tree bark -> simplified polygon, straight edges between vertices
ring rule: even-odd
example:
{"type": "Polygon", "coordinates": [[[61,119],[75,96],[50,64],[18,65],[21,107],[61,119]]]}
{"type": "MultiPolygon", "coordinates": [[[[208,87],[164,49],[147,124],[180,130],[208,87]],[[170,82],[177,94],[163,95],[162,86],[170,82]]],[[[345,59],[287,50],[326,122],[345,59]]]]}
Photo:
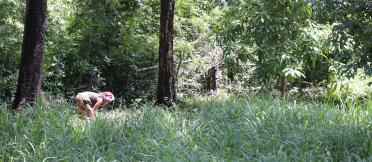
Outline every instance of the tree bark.
{"type": "Polygon", "coordinates": [[[217,68],[215,67],[211,67],[213,68],[208,69],[207,78],[206,77],[207,83],[207,85],[206,86],[208,91],[215,91],[213,92],[217,91],[217,68]]]}
{"type": "Polygon", "coordinates": [[[173,22],[174,12],[175,0],[161,0],[160,29],[160,35],[159,58],[158,80],[157,95],[157,105],[165,105],[169,107],[174,106],[175,102],[174,80],[173,75],[173,22]]]}
{"type": "Polygon", "coordinates": [[[287,95],[286,94],[287,89],[286,82],[286,78],[283,76],[282,75],[281,82],[281,91],[283,96],[287,95]]]}
{"type": "Polygon", "coordinates": [[[33,104],[37,96],[41,95],[41,82],[42,68],[44,45],[44,27],[46,16],[47,0],[27,0],[26,9],[26,13],[23,43],[19,73],[18,84],[14,102],[13,103],[13,108],[18,111],[22,109],[23,105],[27,103],[33,104]]]}

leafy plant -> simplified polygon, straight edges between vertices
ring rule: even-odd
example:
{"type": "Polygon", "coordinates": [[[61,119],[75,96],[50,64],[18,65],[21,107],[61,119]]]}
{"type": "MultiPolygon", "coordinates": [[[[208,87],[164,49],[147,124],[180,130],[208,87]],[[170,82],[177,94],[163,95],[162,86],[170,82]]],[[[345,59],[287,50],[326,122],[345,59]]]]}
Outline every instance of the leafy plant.
{"type": "MultiPolygon", "coordinates": [[[[358,74],[354,76],[356,77],[350,78],[344,75],[336,75],[336,73],[332,79],[331,79],[327,89],[327,95],[333,100],[346,103],[351,103],[362,99],[369,99],[368,97],[372,95],[372,77],[368,76],[365,75],[363,70],[359,68],[358,74]]],[[[336,71],[334,68],[330,68],[334,71],[336,71]]]]}
{"type": "Polygon", "coordinates": [[[281,84],[282,89],[297,79],[306,77],[301,66],[305,63],[302,60],[303,56],[302,52],[306,51],[305,48],[308,48],[307,41],[315,41],[305,38],[309,37],[305,30],[312,25],[311,19],[312,13],[312,8],[310,4],[304,1],[284,0],[286,1],[253,1],[248,0],[235,3],[231,3],[225,13],[223,22],[217,30],[220,34],[223,47],[226,55],[234,55],[236,64],[239,64],[238,61],[250,61],[256,64],[254,78],[266,85],[281,84]],[[246,51],[246,46],[250,47],[250,50],[246,51]],[[244,53],[245,57],[241,57],[244,53]]]}

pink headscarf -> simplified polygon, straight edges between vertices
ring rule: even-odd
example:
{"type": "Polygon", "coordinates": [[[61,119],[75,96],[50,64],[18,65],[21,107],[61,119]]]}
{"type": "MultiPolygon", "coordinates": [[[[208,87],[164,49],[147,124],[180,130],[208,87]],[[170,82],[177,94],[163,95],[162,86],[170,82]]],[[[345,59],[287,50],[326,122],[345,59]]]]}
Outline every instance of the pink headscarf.
{"type": "Polygon", "coordinates": [[[104,99],[110,101],[116,100],[115,99],[114,95],[110,92],[101,92],[100,95],[103,96],[104,99]]]}

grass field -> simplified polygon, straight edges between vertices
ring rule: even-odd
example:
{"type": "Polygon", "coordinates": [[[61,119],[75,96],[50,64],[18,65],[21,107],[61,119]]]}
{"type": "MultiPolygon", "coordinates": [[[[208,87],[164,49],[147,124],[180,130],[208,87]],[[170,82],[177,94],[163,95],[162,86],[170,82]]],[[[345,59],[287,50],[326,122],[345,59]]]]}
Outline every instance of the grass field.
{"type": "Polygon", "coordinates": [[[13,115],[8,109],[7,105],[0,106],[0,161],[116,161],[262,161],[372,161],[372,101],[363,104],[344,106],[338,106],[328,103],[290,99],[290,100],[267,95],[239,97],[226,96],[212,97],[200,97],[188,99],[174,111],[165,110],[148,104],[135,108],[119,108],[112,110],[102,110],[96,118],[87,120],[78,120],[73,103],[58,102],[38,104],[35,109],[28,109],[21,114],[13,115]]]}

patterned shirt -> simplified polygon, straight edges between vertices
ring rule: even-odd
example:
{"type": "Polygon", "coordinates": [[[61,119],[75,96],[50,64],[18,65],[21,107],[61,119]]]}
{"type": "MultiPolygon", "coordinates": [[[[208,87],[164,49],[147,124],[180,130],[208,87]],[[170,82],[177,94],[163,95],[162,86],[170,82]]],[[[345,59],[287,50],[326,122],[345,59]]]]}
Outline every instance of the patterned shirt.
{"type": "Polygon", "coordinates": [[[85,91],[87,92],[82,92],[77,94],[81,96],[82,96],[83,99],[85,104],[89,104],[92,108],[96,103],[98,98],[103,98],[102,96],[97,93],[93,92],[85,91]]]}

